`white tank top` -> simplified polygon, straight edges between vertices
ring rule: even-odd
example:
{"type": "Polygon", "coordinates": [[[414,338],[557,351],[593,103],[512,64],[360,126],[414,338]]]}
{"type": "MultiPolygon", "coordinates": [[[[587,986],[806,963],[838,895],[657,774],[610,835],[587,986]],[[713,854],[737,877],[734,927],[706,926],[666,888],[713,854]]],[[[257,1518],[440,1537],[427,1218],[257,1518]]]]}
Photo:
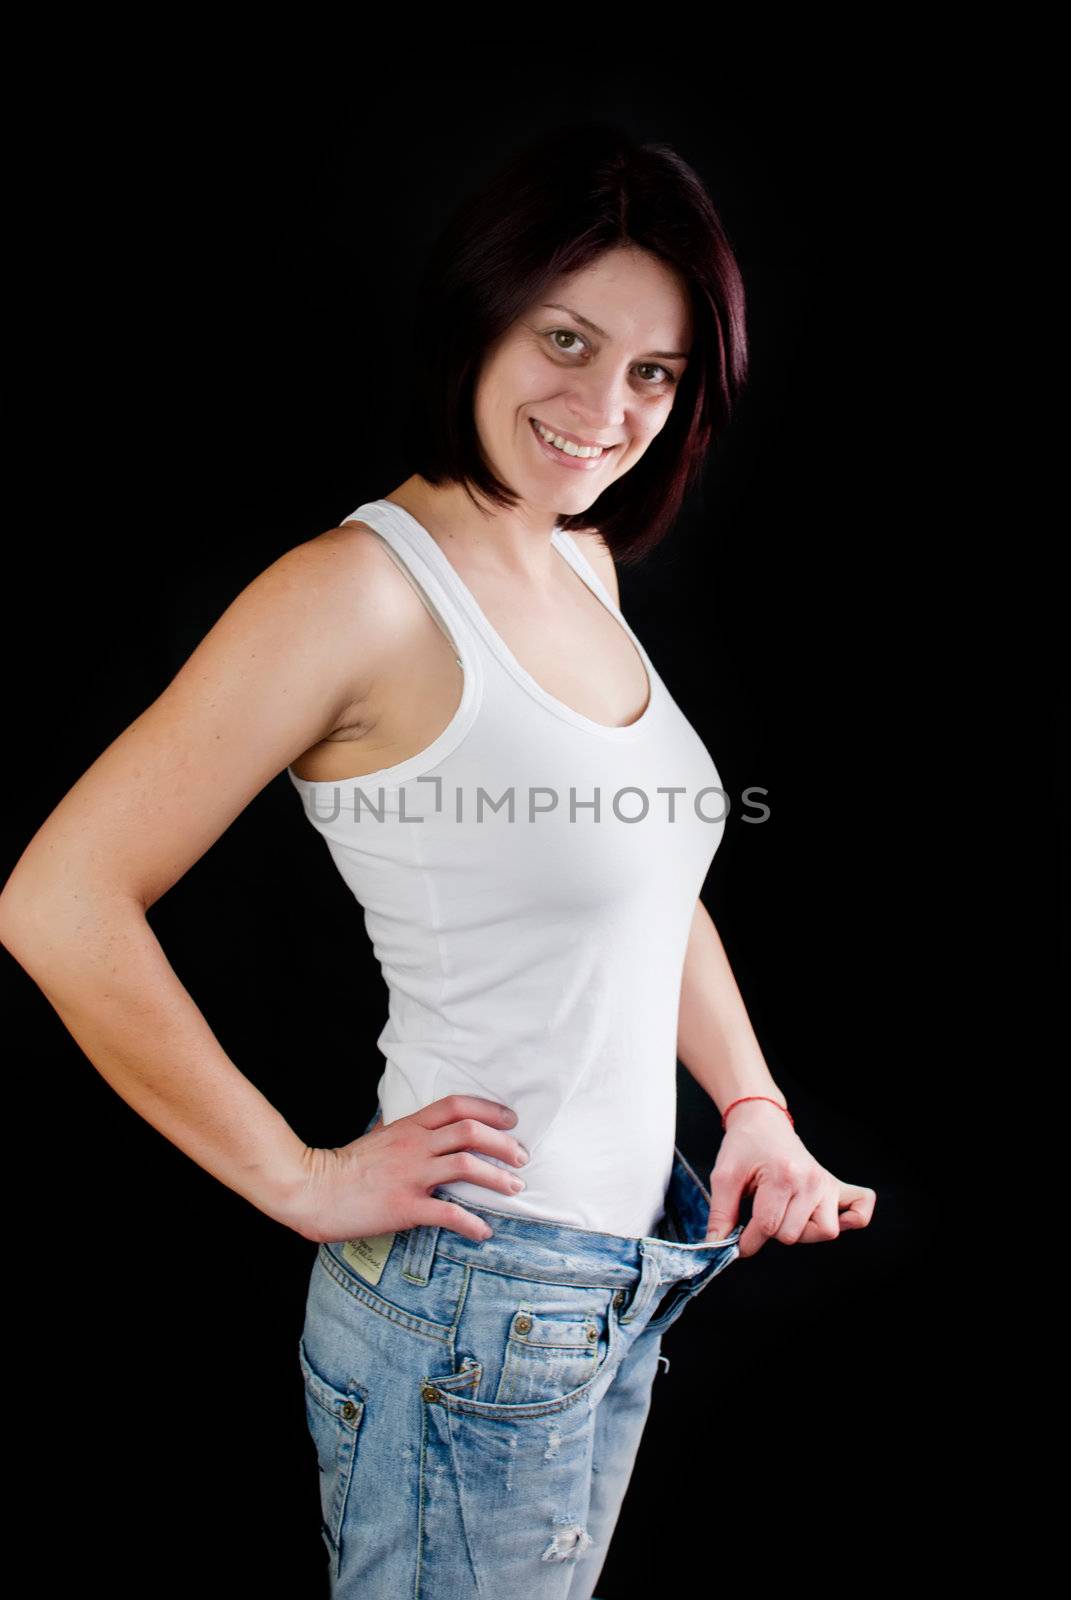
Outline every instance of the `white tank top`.
{"type": "Polygon", "coordinates": [[[516,1198],[464,1180],[441,1185],[460,1201],[615,1235],[650,1236],[663,1214],[675,1140],[677,1029],[683,966],[696,900],[724,830],[725,802],[711,757],[666,688],[639,640],[571,536],[556,525],[551,544],[631,638],[647,671],[651,695],[640,719],[625,727],[602,726],[553,697],[516,660],[434,538],[402,507],[382,498],[363,504],[345,521],[362,521],[380,535],[452,643],[464,676],[460,703],[447,726],[421,754],[352,779],[309,782],[287,770],[339,870],[358,901],[388,989],[388,1018],[376,1043],[385,1060],[377,1091],[387,1125],[453,1092],[481,1095],[513,1107],[519,1120],[512,1132],[531,1153],[516,1198]]]}

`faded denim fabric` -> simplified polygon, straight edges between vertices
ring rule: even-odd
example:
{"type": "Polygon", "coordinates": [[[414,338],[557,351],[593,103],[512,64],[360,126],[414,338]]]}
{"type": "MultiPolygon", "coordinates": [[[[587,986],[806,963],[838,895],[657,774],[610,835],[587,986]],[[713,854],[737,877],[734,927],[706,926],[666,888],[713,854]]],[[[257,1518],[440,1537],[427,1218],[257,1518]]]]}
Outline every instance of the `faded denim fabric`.
{"type": "MultiPolygon", "coordinates": [[[[740,1224],[722,1241],[704,1244],[710,1195],[677,1148],[658,1237],[625,1238],[467,1205],[496,1231],[482,1242],[427,1224],[370,1239],[320,1244],[312,1268],[299,1355],[308,1423],[319,1469],[322,1523],[333,1600],[591,1600],[627,1488],[650,1406],[663,1333],[712,1279],[739,1256],[740,1224]]],[[[378,1107],[365,1133],[382,1118],[378,1107]]]]}

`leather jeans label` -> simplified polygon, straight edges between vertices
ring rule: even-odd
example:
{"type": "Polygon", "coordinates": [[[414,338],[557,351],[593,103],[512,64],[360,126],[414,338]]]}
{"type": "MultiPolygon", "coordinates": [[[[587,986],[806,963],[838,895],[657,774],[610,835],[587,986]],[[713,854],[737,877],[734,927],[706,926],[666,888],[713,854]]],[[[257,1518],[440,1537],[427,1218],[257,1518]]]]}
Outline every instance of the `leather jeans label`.
{"type": "Polygon", "coordinates": [[[347,1263],[363,1278],[371,1284],[377,1283],[380,1279],[396,1233],[392,1231],[381,1235],[349,1240],[343,1245],[342,1254],[347,1263]]]}

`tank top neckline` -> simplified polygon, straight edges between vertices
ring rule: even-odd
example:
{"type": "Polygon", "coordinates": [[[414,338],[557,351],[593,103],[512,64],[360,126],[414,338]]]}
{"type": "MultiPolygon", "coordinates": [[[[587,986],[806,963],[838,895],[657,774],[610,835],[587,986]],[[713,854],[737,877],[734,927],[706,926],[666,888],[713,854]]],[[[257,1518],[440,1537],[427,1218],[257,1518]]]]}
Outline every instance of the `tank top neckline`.
{"type": "Polygon", "coordinates": [[[471,590],[427,529],[401,505],[384,497],[361,506],[346,520],[361,520],[362,511],[372,509],[385,514],[393,527],[413,543],[508,672],[535,699],[555,715],[590,734],[614,743],[627,743],[648,734],[655,720],[660,680],[645,647],[602,586],[593,569],[586,570],[586,559],[563,528],[556,524],[551,536],[553,546],[631,640],[642,662],[648,681],[648,702],[637,719],[623,726],[600,724],[551,695],[518,660],[486,616],[471,590]]]}

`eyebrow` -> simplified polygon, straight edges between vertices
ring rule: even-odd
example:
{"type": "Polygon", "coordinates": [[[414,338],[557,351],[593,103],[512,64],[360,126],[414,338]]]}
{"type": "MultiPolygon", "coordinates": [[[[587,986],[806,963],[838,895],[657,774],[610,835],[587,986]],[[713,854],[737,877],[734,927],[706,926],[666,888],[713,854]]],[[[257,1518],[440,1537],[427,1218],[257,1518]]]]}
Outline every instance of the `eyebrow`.
{"type": "MultiPolygon", "coordinates": [[[[603,330],[571,308],[557,303],[543,303],[543,308],[556,309],[566,312],[584,327],[599,337],[608,337],[603,330]]],[[[652,351],[647,354],[663,359],[688,359],[689,352],[652,351]]]]}

